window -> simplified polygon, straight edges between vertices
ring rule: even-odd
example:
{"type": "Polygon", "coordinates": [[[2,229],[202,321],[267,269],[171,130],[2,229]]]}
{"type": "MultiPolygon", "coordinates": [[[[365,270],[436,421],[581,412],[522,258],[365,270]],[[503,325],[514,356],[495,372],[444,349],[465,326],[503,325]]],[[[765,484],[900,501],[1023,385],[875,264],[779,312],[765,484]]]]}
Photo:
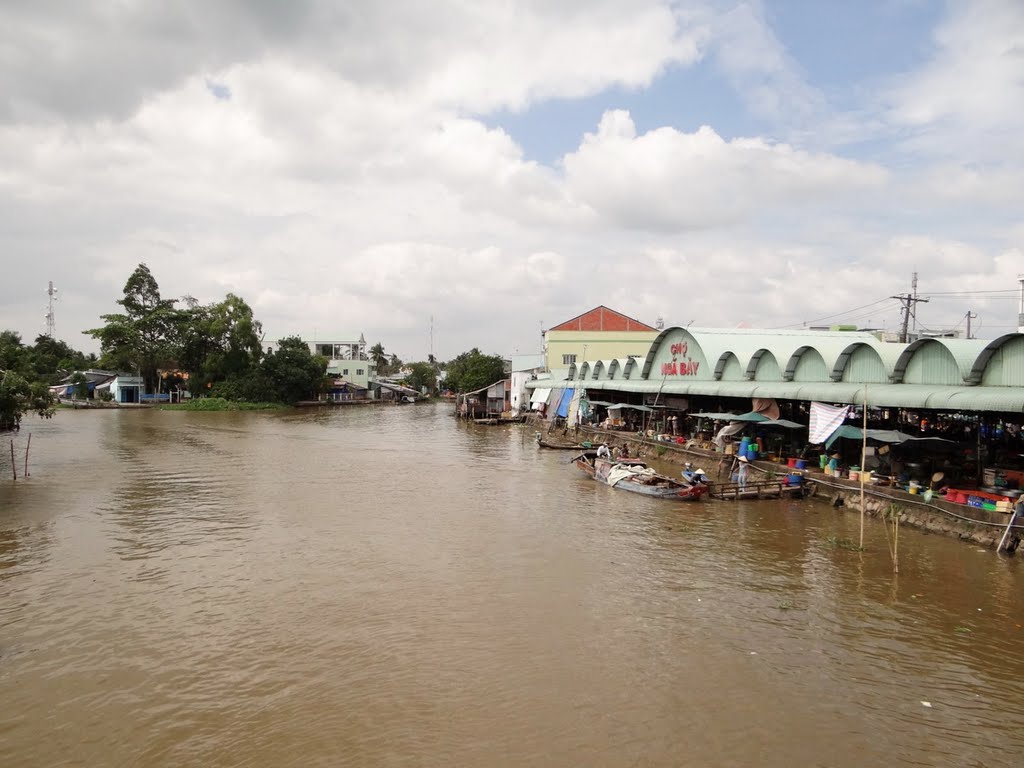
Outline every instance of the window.
{"type": "Polygon", "coordinates": [[[346,376],[349,374],[349,370],[347,369],[343,369],[341,374],[346,376]]]}
{"type": "Polygon", "coordinates": [[[564,354],[562,357],[562,364],[566,366],[573,365],[576,361],[576,354],[564,354]]]}
{"type": "Polygon", "coordinates": [[[360,376],[364,375],[364,369],[356,369],[356,375],[360,376]]]}

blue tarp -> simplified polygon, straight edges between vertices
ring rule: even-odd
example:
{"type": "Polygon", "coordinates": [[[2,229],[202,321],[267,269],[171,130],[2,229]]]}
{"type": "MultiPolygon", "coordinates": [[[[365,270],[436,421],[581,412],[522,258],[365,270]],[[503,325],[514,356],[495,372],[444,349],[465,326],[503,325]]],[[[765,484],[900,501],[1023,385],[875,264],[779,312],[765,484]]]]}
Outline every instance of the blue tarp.
{"type": "Polygon", "coordinates": [[[569,406],[573,396],[574,390],[569,388],[562,390],[561,395],[556,411],[556,415],[567,419],[569,406]]]}

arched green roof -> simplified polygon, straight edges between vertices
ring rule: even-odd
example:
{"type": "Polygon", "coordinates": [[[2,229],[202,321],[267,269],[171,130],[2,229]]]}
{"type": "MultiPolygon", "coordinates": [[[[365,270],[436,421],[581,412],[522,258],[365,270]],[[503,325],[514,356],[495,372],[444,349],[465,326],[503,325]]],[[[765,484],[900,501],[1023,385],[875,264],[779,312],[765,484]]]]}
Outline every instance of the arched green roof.
{"type": "Polygon", "coordinates": [[[938,347],[946,350],[958,369],[961,382],[973,383],[971,376],[976,364],[989,345],[986,341],[978,340],[935,338],[923,338],[906,345],[899,356],[893,374],[893,381],[899,383],[904,381],[908,367],[915,357],[927,353],[929,348],[938,347]]]}
{"type": "Polygon", "coordinates": [[[640,367],[636,358],[617,359],[593,368],[589,385],[596,389],[737,397],[763,397],[857,403],[868,389],[868,401],[891,406],[967,410],[999,410],[1019,412],[1024,410],[1024,334],[1011,334],[992,341],[926,338],[907,344],[882,342],[869,333],[791,330],[717,329],[672,327],[659,333],[640,367]],[[779,367],[776,375],[774,365],[758,365],[772,356],[779,367]],[[813,354],[813,365],[801,367],[801,360],[813,354]],[[738,380],[723,380],[726,371],[733,371],[738,380]],[[757,379],[755,374],[767,372],[773,380],[757,379]],[[906,381],[908,368],[913,373],[913,384],[906,381]],[[806,367],[798,381],[793,377],[806,367]]]}

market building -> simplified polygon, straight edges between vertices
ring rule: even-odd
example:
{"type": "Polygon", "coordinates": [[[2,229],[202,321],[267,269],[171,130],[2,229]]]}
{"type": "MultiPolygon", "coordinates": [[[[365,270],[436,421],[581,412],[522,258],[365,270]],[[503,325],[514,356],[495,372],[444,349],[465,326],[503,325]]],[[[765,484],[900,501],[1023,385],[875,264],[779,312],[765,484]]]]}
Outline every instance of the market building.
{"type": "MultiPolygon", "coordinates": [[[[529,382],[528,389],[551,389],[545,411],[553,418],[564,417],[567,390],[584,390],[595,407],[584,409],[592,423],[627,430],[640,429],[655,436],[674,431],[704,440],[719,427],[709,419],[695,419],[695,413],[738,414],[771,409],[772,420],[785,419],[807,427],[812,403],[852,406],[848,425],[861,425],[863,403],[868,405],[868,428],[896,432],[908,439],[943,438],[927,445],[910,444],[898,452],[878,451],[880,463],[902,453],[904,461],[880,467],[899,479],[923,483],[940,470],[948,481],[1024,485],[1024,334],[1016,333],[989,340],[926,338],[907,344],[884,342],[867,332],[690,328],[672,327],[657,335],[644,356],[600,359],[570,365],[564,378],[529,382]],[[910,461],[911,445],[922,455],[922,461],[910,461]],[[632,407],[613,411],[610,406],[624,404],[632,407]]],[[[751,425],[750,431],[763,433],[764,452],[782,454],[797,451],[818,462],[820,448],[810,449],[806,430],[769,430],[751,425]]],[[[847,466],[859,460],[859,444],[829,448],[843,453],[847,466]]]]}

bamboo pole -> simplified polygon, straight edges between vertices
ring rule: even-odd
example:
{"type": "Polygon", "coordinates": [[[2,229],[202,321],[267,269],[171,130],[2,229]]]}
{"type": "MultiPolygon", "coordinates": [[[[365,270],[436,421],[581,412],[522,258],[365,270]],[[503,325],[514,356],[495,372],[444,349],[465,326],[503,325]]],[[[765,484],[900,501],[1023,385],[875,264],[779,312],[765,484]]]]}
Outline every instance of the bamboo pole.
{"type": "Polygon", "coordinates": [[[30,473],[28,467],[29,453],[31,442],[32,433],[29,433],[25,451],[25,456],[24,471],[23,476],[28,477],[30,473]]]}
{"type": "Polygon", "coordinates": [[[863,394],[863,412],[862,449],[859,478],[860,482],[860,535],[859,546],[863,551],[864,543],[865,490],[865,475],[868,410],[867,399],[867,384],[865,384],[863,394]]]}
{"type": "Polygon", "coordinates": [[[893,510],[894,521],[893,519],[894,531],[893,562],[894,574],[899,574],[898,549],[899,514],[898,510],[893,510]]]}

